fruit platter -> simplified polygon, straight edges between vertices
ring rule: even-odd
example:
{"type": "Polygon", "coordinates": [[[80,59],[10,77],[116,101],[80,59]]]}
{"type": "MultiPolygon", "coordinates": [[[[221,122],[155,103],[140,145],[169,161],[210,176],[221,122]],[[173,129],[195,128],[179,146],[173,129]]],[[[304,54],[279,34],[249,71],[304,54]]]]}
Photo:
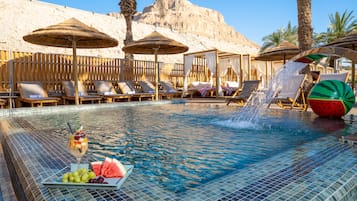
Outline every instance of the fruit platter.
{"type": "Polygon", "coordinates": [[[70,166],[65,167],[53,175],[49,177],[42,181],[42,184],[47,187],[64,188],[75,188],[98,189],[115,190],[120,188],[125,181],[131,173],[134,167],[133,165],[123,165],[121,162],[114,158],[105,158],[105,161],[98,161],[88,164],[88,168],[80,168],[73,171],[70,166]]]}

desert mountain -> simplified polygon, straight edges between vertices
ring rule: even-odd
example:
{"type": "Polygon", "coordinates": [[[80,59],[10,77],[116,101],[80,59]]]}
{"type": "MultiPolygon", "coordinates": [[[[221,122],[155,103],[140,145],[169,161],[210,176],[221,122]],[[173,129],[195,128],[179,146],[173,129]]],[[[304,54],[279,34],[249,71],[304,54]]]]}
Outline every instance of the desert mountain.
{"type": "Polygon", "coordinates": [[[144,8],[143,12],[136,15],[134,19],[138,22],[164,27],[183,33],[190,33],[195,34],[220,41],[226,41],[259,48],[259,46],[248,39],[233,28],[225,23],[223,15],[216,11],[208,8],[204,8],[193,4],[187,0],[156,0],[154,4],[144,8]]]}
{"type": "MultiPolygon", "coordinates": [[[[126,30],[126,26],[124,17],[120,15],[108,15],[95,13],[35,0],[0,0],[0,7],[2,14],[0,21],[0,25],[2,28],[0,36],[0,50],[6,50],[26,52],[36,52],[66,54],[71,55],[73,51],[69,48],[60,48],[35,45],[24,41],[22,37],[36,29],[59,23],[65,20],[73,17],[117,39],[119,43],[118,47],[98,49],[78,49],[77,55],[96,56],[114,58],[124,58],[124,53],[122,50],[126,30]]],[[[260,50],[257,46],[243,39],[238,42],[232,42],[233,34],[228,40],[224,40],[224,36],[223,32],[212,36],[190,32],[189,29],[194,30],[195,25],[188,25],[194,20],[190,20],[181,26],[187,27],[187,31],[182,31],[174,30],[173,27],[167,28],[146,24],[141,22],[140,18],[144,19],[144,13],[148,14],[149,10],[156,8],[155,4],[146,8],[143,13],[139,13],[136,17],[137,21],[133,21],[133,34],[134,40],[138,40],[149,34],[155,30],[167,37],[171,38],[189,46],[189,51],[186,53],[207,50],[215,48],[225,51],[242,54],[255,54],[260,50]]],[[[164,4],[164,8],[175,9],[175,11],[166,11],[169,13],[175,13],[179,15],[176,9],[183,9],[182,6],[176,7],[175,5],[190,5],[197,9],[196,14],[190,14],[196,16],[195,21],[200,21],[199,16],[206,16],[204,15],[216,16],[215,24],[211,24],[202,18],[201,27],[204,30],[200,33],[208,32],[207,29],[212,26],[225,27],[222,16],[214,10],[207,10],[207,14],[203,14],[205,9],[193,5],[186,0],[169,1],[162,1],[156,1],[156,4],[164,4]],[[221,21],[221,26],[218,25],[221,21]]],[[[169,63],[183,63],[183,57],[181,53],[176,55],[159,55],[159,61],[169,63]]],[[[153,55],[135,55],[134,58],[140,60],[153,60],[153,55]]],[[[188,16],[191,12],[185,7],[181,15],[188,16]]],[[[164,19],[174,18],[174,14],[164,14],[164,19]]],[[[223,30],[231,30],[228,28],[219,28],[223,30]]],[[[170,24],[168,20],[166,24],[170,24]]]]}

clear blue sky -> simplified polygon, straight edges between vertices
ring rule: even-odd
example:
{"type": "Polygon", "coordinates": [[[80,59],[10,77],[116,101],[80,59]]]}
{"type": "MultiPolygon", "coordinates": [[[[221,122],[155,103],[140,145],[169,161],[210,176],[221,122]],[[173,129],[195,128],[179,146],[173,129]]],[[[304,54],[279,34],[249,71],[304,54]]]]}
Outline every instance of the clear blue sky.
{"type": "MultiPolygon", "coordinates": [[[[188,0],[192,3],[204,7],[216,10],[223,15],[227,24],[234,27],[236,31],[241,33],[251,40],[261,45],[263,37],[270,34],[280,28],[286,27],[289,21],[291,22],[293,26],[297,25],[297,11],[296,0],[188,0]]],[[[336,11],[342,13],[346,10],[353,11],[353,14],[357,20],[357,0],[312,0],[312,24],[315,32],[319,33],[326,31],[329,24],[329,15],[335,13],[336,11]]],[[[120,0],[41,0],[43,1],[56,4],[105,14],[111,12],[120,12],[118,4],[120,0]]],[[[142,12],[143,8],[149,5],[153,4],[154,0],[137,0],[137,11],[142,12]]]]}

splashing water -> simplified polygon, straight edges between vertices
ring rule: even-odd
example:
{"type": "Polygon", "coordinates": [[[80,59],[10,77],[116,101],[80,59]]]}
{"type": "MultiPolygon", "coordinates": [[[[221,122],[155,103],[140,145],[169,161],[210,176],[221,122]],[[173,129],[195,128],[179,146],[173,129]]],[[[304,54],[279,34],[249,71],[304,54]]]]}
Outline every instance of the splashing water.
{"type": "Polygon", "coordinates": [[[289,61],[288,63],[281,67],[272,80],[267,90],[258,90],[258,92],[253,93],[251,98],[247,102],[246,106],[238,110],[234,116],[226,122],[225,126],[232,127],[239,127],[241,128],[246,126],[250,126],[255,127],[253,126],[259,125],[260,119],[265,112],[267,107],[269,103],[271,103],[273,99],[279,90],[291,80],[291,76],[298,75],[299,71],[306,67],[307,63],[289,61]]]}

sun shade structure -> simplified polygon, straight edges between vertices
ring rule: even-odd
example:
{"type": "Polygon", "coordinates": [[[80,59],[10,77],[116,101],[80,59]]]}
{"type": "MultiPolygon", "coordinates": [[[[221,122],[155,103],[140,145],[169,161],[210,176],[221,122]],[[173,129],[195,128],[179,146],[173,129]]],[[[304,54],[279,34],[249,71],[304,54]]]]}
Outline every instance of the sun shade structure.
{"type": "Polygon", "coordinates": [[[127,52],[133,54],[154,54],[155,56],[155,99],[158,100],[158,70],[157,55],[159,54],[163,55],[168,54],[175,54],[187,52],[189,48],[185,45],[172,39],[166,37],[156,31],[155,31],[150,34],[139,40],[131,42],[121,49],[125,52],[127,52]]]}
{"type": "Polygon", "coordinates": [[[284,41],[277,46],[272,48],[270,48],[262,52],[256,57],[254,58],[257,60],[268,61],[272,61],[283,60],[285,65],[285,62],[286,60],[291,58],[300,53],[300,52],[299,48],[295,45],[291,43],[284,41]]]}
{"type": "MultiPolygon", "coordinates": [[[[220,78],[222,73],[226,71],[230,66],[239,78],[239,82],[240,82],[239,86],[242,86],[243,74],[242,63],[244,63],[243,58],[243,54],[228,52],[216,49],[211,49],[209,50],[194,52],[184,54],[184,93],[188,92],[188,76],[193,67],[197,64],[195,60],[198,59],[204,59],[206,67],[210,70],[211,73],[210,78],[210,82],[213,86],[213,81],[212,79],[215,74],[216,80],[215,86],[216,97],[223,96],[223,93],[221,85],[221,80],[220,78]]],[[[249,57],[248,56],[247,62],[250,69],[249,57]]]]}
{"type": "Polygon", "coordinates": [[[354,50],[356,50],[357,48],[357,30],[355,30],[351,32],[344,37],[337,39],[336,40],[332,42],[327,44],[326,46],[335,46],[339,47],[348,48],[354,50]]]}
{"type": "MultiPolygon", "coordinates": [[[[348,34],[344,37],[337,39],[334,41],[325,45],[326,46],[330,46],[341,47],[351,49],[356,51],[357,49],[357,30],[354,30],[348,34]]],[[[354,85],[355,81],[355,67],[356,61],[352,61],[352,88],[354,91],[355,87],[354,85]]]]}
{"type": "MultiPolygon", "coordinates": [[[[332,56],[343,57],[347,58],[351,60],[353,65],[357,62],[357,51],[345,48],[333,46],[326,46],[324,47],[311,49],[301,53],[290,60],[296,61],[294,62],[310,63],[321,60],[322,58],[332,56]]],[[[352,83],[351,88],[354,89],[354,80],[355,72],[356,71],[352,70],[352,83]]]]}
{"type": "Polygon", "coordinates": [[[310,63],[315,61],[319,61],[321,59],[325,57],[331,56],[344,57],[349,59],[355,62],[357,62],[357,51],[354,51],[346,48],[336,47],[328,46],[330,47],[323,47],[311,49],[303,52],[297,55],[291,59],[292,61],[306,63],[310,63]]]}
{"type": "Polygon", "coordinates": [[[75,87],[75,102],[77,106],[79,104],[78,89],[77,61],[76,48],[103,48],[114,47],[118,45],[118,41],[115,39],[104,33],[99,31],[96,29],[85,24],[74,18],[70,18],[64,22],[35,30],[29,34],[24,36],[23,39],[28,42],[39,45],[58,47],[69,48],[73,48],[73,75],[76,86],[75,87]]]}

